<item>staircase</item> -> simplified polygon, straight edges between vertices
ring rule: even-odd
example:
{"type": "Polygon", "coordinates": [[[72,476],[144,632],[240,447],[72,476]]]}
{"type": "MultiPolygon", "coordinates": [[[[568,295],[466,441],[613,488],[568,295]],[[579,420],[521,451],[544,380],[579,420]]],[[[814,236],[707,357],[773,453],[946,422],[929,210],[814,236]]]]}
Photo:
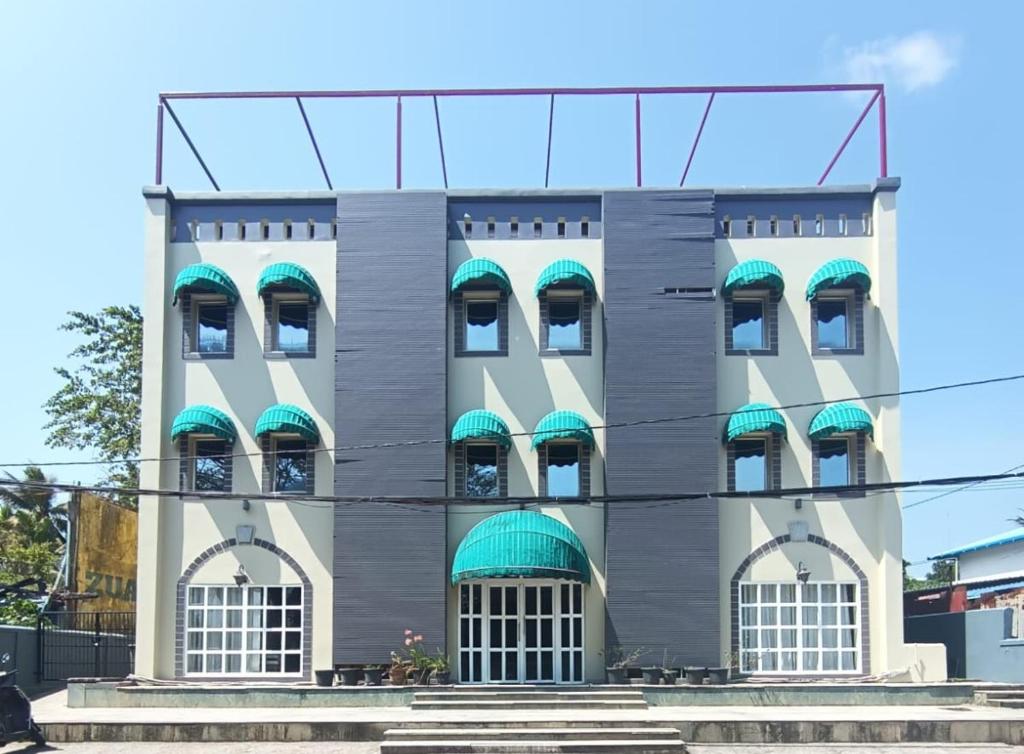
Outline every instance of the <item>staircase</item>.
{"type": "Polygon", "coordinates": [[[1024,709],[1024,686],[1007,684],[975,685],[975,701],[980,704],[996,707],[1014,709],[1024,709]]]}
{"type": "Polygon", "coordinates": [[[385,732],[380,754],[417,754],[429,752],[436,754],[520,754],[535,753],[582,754],[602,752],[632,754],[684,754],[686,748],[677,729],[628,719],[612,720],[602,719],[601,711],[620,710],[643,712],[648,708],[640,691],[566,690],[555,687],[513,687],[486,689],[475,687],[454,690],[417,692],[411,705],[413,709],[437,713],[431,720],[412,721],[385,732]],[[498,720],[493,713],[498,710],[505,712],[552,712],[541,719],[498,720]],[[450,721],[447,712],[457,712],[450,721]]]}

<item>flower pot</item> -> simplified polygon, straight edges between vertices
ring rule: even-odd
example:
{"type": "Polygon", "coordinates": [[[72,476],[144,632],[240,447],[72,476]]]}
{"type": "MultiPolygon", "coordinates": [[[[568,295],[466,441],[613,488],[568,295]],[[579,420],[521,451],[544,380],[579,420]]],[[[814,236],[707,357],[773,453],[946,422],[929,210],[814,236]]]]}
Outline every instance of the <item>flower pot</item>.
{"type": "Polygon", "coordinates": [[[702,685],[706,670],[705,668],[687,667],[685,671],[687,682],[690,685],[702,685]]]}
{"type": "Polygon", "coordinates": [[[332,668],[328,670],[318,670],[314,671],[315,681],[316,685],[320,687],[329,687],[333,686],[335,672],[332,668]]]}
{"type": "Polygon", "coordinates": [[[442,670],[436,670],[433,677],[436,684],[439,685],[448,685],[450,682],[450,671],[448,670],[440,671],[442,670]]]}
{"type": "Polygon", "coordinates": [[[607,667],[606,670],[608,684],[617,685],[625,685],[629,683],[628,678],[628,670],[624,667],[607,667]]]}
{"type": "Polygon", "coordinates": [[[729,682],[730,668],[726,667],[718,667],[716,668],[708,668],[709,684],[723,685],[729,682]]]}
{"type": "Polygon", "coordinates": [[[402,665],[393,665],[389,671],[389,679],[392,686],[402,686],[406,685],[408,680],[406,667],[402,665]]]}
{"type": "Polygon", "coordinates": [[[645,668],[642,668],[643,683],[649,685],[659,685],[662,680],[662,669],[659,667],[649,667],[645,668]]]}
{"type": "Polygon", "coordinates": [[[680,672],[678,669],[663,669],[663,680],[666,685],[676,685],[680,672]]]}
{"type": "Polygon", "coordinates": [[[432,668],[417,668],[414,678],[414,683],[417,685],[427,685],[432,672],[432,668]]]}
{"type": "Polygon", "coordinates": [[[363,672],[361,668],[342,668],[337,671],[342,686],[356,686],[361,677],[363,672]]]}
{"type": "Polygon", "coordinates": [[[380,686],[382,681],[383,669],[381,668],[363,668],[363,674],[366,686],[380,686]]]}

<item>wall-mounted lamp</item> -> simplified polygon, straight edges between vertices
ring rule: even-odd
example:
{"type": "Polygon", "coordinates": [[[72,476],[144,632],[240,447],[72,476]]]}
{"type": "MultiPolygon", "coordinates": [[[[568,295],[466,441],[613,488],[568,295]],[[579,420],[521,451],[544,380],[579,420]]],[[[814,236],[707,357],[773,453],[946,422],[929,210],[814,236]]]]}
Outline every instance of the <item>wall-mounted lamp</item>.
{"type": "Polygon", "coordinates": [[[803,502],[801,498],[796,498],[794,502],[795,508],[797,510],[801,510],[803,506],[803,502]]]}
{"type": "Polygon", "coordinates": [[[244,566],[240,564],[238,570],[234,575],[234,579],[237,586],[241,586],[250,582],[250,579],[244,568],[244,566]]]}
{"type": "Polygon", "coordinates": [[[251,503],[249,499],[243,499],[242,502],[242,510],[248,512],[251,508],[251,503]]]}
{"type": "Polygon", "coordinates": [[[803,584],[807,583],[811,574],[810,570],[805,567],[804,563],[801,561],[798,563],[796,575],[797,580],[803,584]]]}

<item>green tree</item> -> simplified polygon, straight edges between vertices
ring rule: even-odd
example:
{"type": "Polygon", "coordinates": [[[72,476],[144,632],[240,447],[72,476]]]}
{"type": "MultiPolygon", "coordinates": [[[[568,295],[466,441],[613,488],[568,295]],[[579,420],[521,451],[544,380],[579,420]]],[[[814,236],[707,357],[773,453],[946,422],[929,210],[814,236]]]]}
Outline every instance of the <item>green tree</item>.
{"type": "MultiPolygon", "coordinates": [[[[138,487],[138,463],[130,460],[139,456],[142,348],[142,314],[137,306],[109,306],[94,315],[73,310],[60,329],[78,334],[86,339],[70,352],[73,367],[57,367],[55,371],[65,383],[44,405],[50,421],[43,427],[50,431],[46,443],[51,447],[94,450],[102,460],[112,462],[100,484],[113,486],[138,487]]],[[[134,496],[123,495],[120,501],[134,504],[134,496]]]]}
{"type": "Polygon", "coordinates": [[[956,560],[940,560],[933,562],[930,572],[925,576],[928,581],[947,585],[956,580],[956,560]]]}

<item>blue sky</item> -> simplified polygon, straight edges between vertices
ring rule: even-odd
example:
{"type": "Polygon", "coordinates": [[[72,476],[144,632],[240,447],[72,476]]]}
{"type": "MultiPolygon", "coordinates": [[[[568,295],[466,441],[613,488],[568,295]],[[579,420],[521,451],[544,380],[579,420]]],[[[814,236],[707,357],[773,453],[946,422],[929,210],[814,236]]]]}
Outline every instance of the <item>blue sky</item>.
{"type": "MultiPolygon", "coordinates": [[[[0,306],[8,352],[0,373],[6,431],[0,434],[0,462],[65,460],[75,454],[45,448],[41,404],[59,385],[52,371],[74,343],[56,330],[66,311],[140,302],[142,267],[142,185],[153,181],[155,94],[163,90],[798,83],[882,78],[888,84],[890,174],[900,176],[901,351],[904,388],[1024,371],[1017,303],[1024,271],[1019,198],[1024,192],[1019,77],[1012,74],[1024,6],[1001,4],[997,18],[956,2],[909,3],[865,2],[843,6],[842,16],[822,11],[821,3],[543,2],[214,3],[12,2],[0,4],[0,82],[6,103],[0,123],[0,250],[7,279],[0,306]]],[[[814,182],[856,116],[864,98],[814,96],[716,101],[688,185],[803,184],[814,182]]],[[[1001,471],[1024,462],[1018,428],[1024,421],[1019,383],[905,399],[903,469],[906,478],[1001,471]]],[[[293,102],[201,107],[183,102],[177,109],[224,188],[309,188],[323,185],[293,102]]],[[[442,102],[449,176],[452,186],[535,185],[543,181],[546,102],[524,100],[497,104],[484,115],[464,102],[442,102]]],[[[632,103],[627,98],[557,104],[551,185],[627,185],[632,179],[632,103]]],[[[307,107],[337,186],[390,186],[394,175],[391,103],[309,103],[307,107]]],[[[966,491],[906,512],[906,555],[910,560],[1005,529],[1024,501],[1019,489],[966,491]]],[[[645,184],[676,184],[704,102],[652,99],[644,104],[645,184]]],[[[440,171],[429,101],[406,103],[405,186],[437,186],[440,171]]],[[[871,181],[878,166],[873,116],[834,170],[830,183],[871,181]]],[[[204,188],[204,178],[168,125],[166,182],[176,188],[204,188]]],[[[59,472],[64,480],[92,480],[96,472],[80,467],[59,472]]]]}

